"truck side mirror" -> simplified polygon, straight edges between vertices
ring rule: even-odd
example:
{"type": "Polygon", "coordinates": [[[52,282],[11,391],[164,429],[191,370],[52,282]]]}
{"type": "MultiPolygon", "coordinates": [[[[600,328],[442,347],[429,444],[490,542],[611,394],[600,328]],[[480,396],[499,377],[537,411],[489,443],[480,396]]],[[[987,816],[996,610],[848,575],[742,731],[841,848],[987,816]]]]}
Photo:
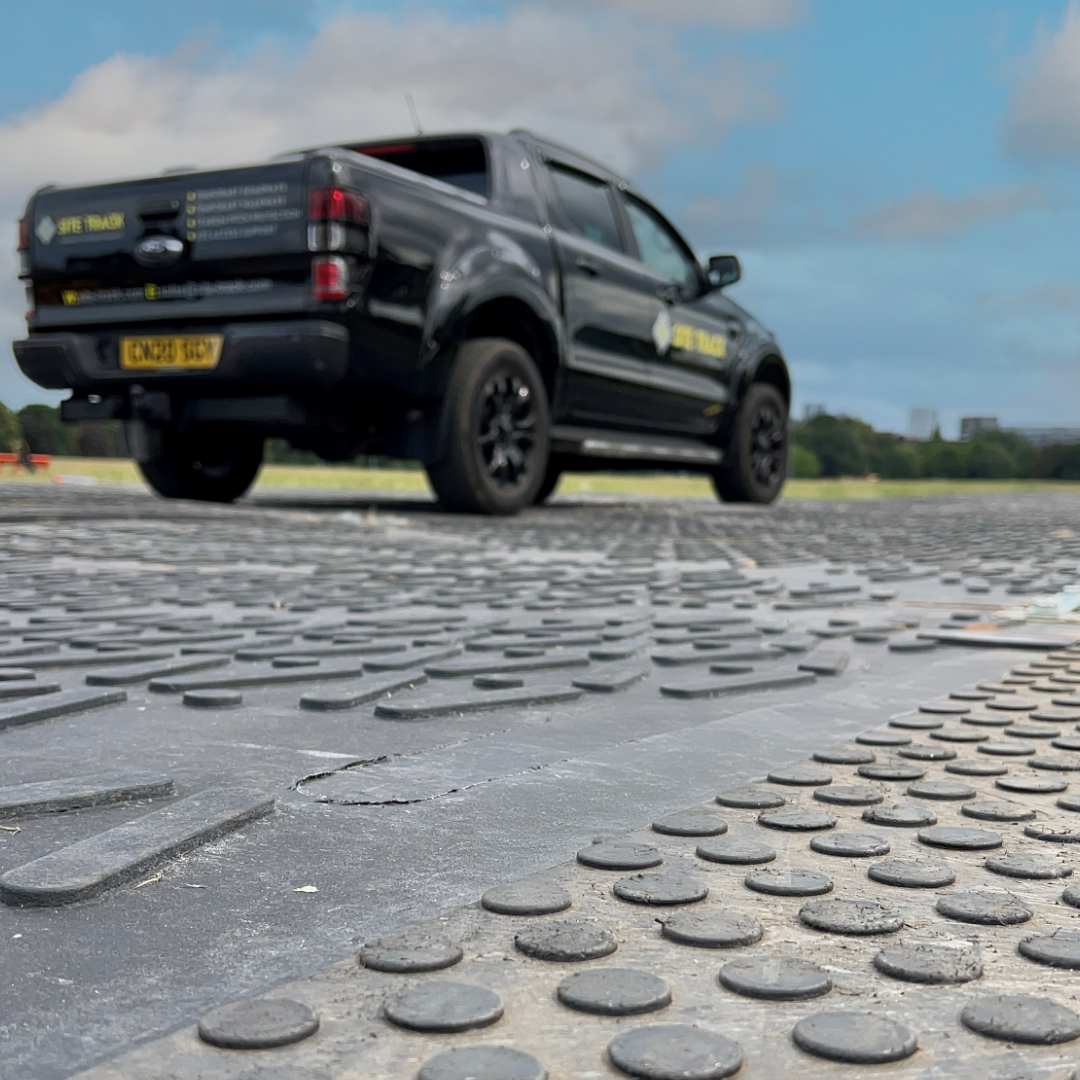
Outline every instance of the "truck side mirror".
{"type": "Polygon", "coordinates": [[[741,268],[738,258],[733,255],[722,255],[710,257],[708,265],[708,278],[713,289],[718,290],[735,283],[741,279],[741,268]]]}

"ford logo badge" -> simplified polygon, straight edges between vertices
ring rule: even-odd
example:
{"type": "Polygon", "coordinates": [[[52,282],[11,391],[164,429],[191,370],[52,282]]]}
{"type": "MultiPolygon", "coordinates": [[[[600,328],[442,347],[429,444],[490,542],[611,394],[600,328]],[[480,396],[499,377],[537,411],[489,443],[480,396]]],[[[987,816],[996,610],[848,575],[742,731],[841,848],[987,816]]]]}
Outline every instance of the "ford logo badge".
{"type": "Polygon", "coordinates": [[[184,253],[185,247],[184,243],[174,236],[153,235],[144,238],[137,243],[133,253],[135,260],[143,266],[154,267],[169,265],[178,261],[184,253]]]}

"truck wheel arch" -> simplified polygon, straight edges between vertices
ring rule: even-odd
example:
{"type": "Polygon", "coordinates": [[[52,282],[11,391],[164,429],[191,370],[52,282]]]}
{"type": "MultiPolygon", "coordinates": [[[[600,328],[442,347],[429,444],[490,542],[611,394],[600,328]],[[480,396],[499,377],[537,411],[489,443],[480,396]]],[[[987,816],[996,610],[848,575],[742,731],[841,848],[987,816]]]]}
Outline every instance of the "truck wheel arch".
{"type": "Polygon", "coordinates": [[[513,296],[503,296],[484,301],[470,312],[461,330],[460,341],[482,338],[500,338],[514,341],[530,354],[540,371],[548,396],[549,403],[554,403],[556,384],[556,373],[560,364],[560,349],[555,328],[525,301],[513,296]]]}
{"type": "Polygon", "coordinates": [[[783,360],[775,354],[769,354],[760,359],[750,372],[743,387],[743,394],[749,389],[750,384],[758,382],[771,384],[777,388],[789,409],[791,404],[791,387],[790,376],[783,360]]]}

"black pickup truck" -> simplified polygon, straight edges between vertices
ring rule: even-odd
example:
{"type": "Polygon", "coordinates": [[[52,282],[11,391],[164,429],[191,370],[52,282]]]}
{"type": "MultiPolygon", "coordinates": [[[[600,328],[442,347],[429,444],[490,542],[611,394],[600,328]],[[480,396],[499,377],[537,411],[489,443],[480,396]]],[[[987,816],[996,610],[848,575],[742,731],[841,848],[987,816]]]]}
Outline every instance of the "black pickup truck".
{"type": "Polygon", "coordinates": [[[670,468],[707,472],[724,500],[771,502],[780,492],[785,472],[790,379],[774,337],[720,291],[741,275],[737,258],[718,255],[703,269],[676,230],[625,181],[585,157],[519,130],[508,134],[443,135],[318,148],[251,166],[73,188],[43,187],[32,196],[19,229],[21,275],[27,286],[29,336],[13,344],[20,369],[42,387],[72,391],[61,407],[64,420],[124,419],[130,447],[146,479],[162,496],[231,502],[247,490],[261,465],[264,440],[273,435],[336,462],[364,453],[420,460],[443,504],[454,509],[505,515],[547,498],[564,469],[670,468]]]}

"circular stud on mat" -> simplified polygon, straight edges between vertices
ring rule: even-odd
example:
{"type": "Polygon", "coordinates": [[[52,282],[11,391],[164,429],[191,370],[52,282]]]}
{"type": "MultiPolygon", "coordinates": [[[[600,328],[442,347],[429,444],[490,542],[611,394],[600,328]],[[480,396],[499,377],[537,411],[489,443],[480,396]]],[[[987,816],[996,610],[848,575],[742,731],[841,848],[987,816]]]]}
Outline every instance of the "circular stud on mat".
{"type": "Polygon", "coordinates": [[[939,914],[958,921],[982,925],[1016,925],[1027,921],[1033,916],[1033,910],[1021,900],[1007,892],[983,890],[945,894],[936,902],[936,909],[939,914]]]}
{"type": "Polygon", "coordinates": [[[451,1049],[426,1062],[417,1076],[417,1080],[548,1080],[548,1072],[541,1062],[531,1055],[509,1047],[499,1046],[477,1046],[451,1049]]]}
{"type": "Polygon", "coordinates": [[[946,864],[936,861],[913,858],[894,858],[883,860],[870,866],[868,870],[868,877],[880,883],[905,888],[939,888],[954,884],[955,874],[946,864]]]}
{"type": "Polygon", "coordinates": [[[1034,755],[1037,748],[1030,744],[1016,741],[1010,742],[1005,741],[1001,742],[987,742],[977,747],[978,752],[988,756],[997,757],[1016,758],[1034,755]]]}
{"type": "Polygon", "coordinates": [[[565,921],[551,921],[520,930],[515,937],[515,947],[523,953],[534,958],[556,962],[577,962],[595,959],[614,953],[618,947],[610,931],[590,923],[565,921]]]}
{"type": "Polygon", "coordinates": [[[744,996],[772,1000],[803,1000],[827,994],[832,988],[831,978],[820,968],[811,962],[794,957],[757,955],[738,958],[728,962],[719,973],[720,983],[727,988],[744,996]]]}
{"type": "Polygon", "coordinates": [[[812,754],[813,760],[825,764],[850,765],[869,764],[875,762],[875,754],[871,751],[862,747],[842,747],[834,749],[816,751],[812,754]]]}
{"type": "Polygon", "coordinates": [[[378,971],[401,973],[419,973],[443,969],[457,964],[463,957],[462,950],[457,946],[446,942],[420,936],[414,933],[393,938],[381,939],[365,944],[358,955],[362,966],[378,971]]]}
{"type": "Polygon", "coordinates": [[[1037,794],[1050,794],[1065,791],[1068,786],[1067,782],[1058,778],[1034,775],[1003,776],[995,781],[995,786],[1002,790],[1018,793],[1037,794]]]}
{"type": "Polygon", "coordinates": [[[387,1002],[384,1008],[386,1018],[396,1025],[418,1031],[452,1033],[490,1025],[499,1020],[504,1012],[499,996],[485,988],[462,983],[433,981],[419,984],[387,1002]]]}
{"type": "Polygon", "coordinates": [[[978,979],[983,974],[983,965],[977,953],[965,948],[935,943],[896,944],[876,954],[873,961],[876,968],[888,976],[906,981],[937,985],[958,984],[978,979]]]}
{"type": "Polygon", "coordinates": [[[927,781],[911,784],[907,789],[907,793],[910,797],[938,800],[960,801],[973,798],[978,794],[975,788],[957,781],[942,780],[944,781],[927,781]]]}
{"type": "Polygon", "coordinates": [[[800,1020],[793,1030],[793,1039],[800,1048],[816,1056],[835,1061],[857,1064],[882,1064],[902,1060],[914,1054],[918,1046],[916,1037],[905,1025],[876,1014],[844,1011],[818,1014],[800,1020]]]}
{"type": "Polygon", "coordinates": [[[897,749],[898,756],[909,760],[928,761],[949,761],[958,757],[957,751],[945,746],[939,746],[923,744],[914,744],[897,749]]]}
{"type": "Polygon", "coordinates": [[[1005,1041],[1039,1045],[1052,1045],[1071,1041],[1080,1036],[1080,1018],[1071,1010],[1061,1005],[1043,998],[1015,995],[997,995],[978,998],[968,1003],[961,1013],[961,1021],[970,1029],[985,1036],[1005,1041]]]}
{"type": "Polygon", "coordinates": [[[728,836],[723,836],[699,844],[696,849],[697,855],[703,859],[720,863],[742,865],[765,863],[775,860],[777,852],[765,844],[757,841],[728,836]]]}
{"type": "Polygon", "coordinates": [[[966,759],[947,763],[944,767],[946,772],[956,775],[985,777],[1006,775],[1009,771],[1009,767],[1004,762],[989,760],[974,760],[966,759]]]}
{"type": "Polygon", "coordinates": [[[209,1013],[198,1023],[198,1036],[205,1042],[221,1048],[251,1050],[275,1048],[298,1042],[313,1035],[319,1029],[319,1017],[309,1006],[297,1001],[279,998],[247,1000],[224,1006],[209,1013]]]}
{"type": "Polygon", "coordinates": [[[1060,821],[1056,822],[1040,822],[1036,824],[1029,824],[1024,827],[1024,834],[1030,838],[1049,842],[1073,844],[1080,843],[1080,828],[1076,823],[1060,821]]]}
{"type": "Polygon", "coordinates": [[[623,841],[609,841],[593,844],[577,852],[577,860],[584,865],[605,870],[631,870],[646,869],[659,865],[663,862],[663,858],[658,850],[650,845],[623,841]]]}
{"type": "Polygon", "coordinates": [[[877,806],[863,811],[862,818],[866,822],[885,826],[905,828],[917,828],[936,824],[938,820],[937,816],[930,808],[915,804],[895,804],[890,806],[877,806]]]}
{"type": "Polygon", "coordinates": [[[1066,929],[1059,929],[1050,934],[1034,935],[1019,942],[1018,951],[1027,958],[1049,966],[1071,969],[1080,969],[1080,932],[1066,929]]]}
{"type": "Polygon", "coordinates": [[[1004,842],[1001,834],[991,830],[960,826],[937,826],[920,830],[917,835],[920,842],[929,846],[958,850],[986,850],[1000,848],[1004,842]]]}
{"type": "Polygon", "coordinates": [[[708,885],[702,880],[682,871],[643,872],[620,880],[612,888],[617,897],[628,902],[656,906],[691,904],[705,899],[709,893],[708,885]]]}
{"type": "Polygon", "coordinates": [[[567,890],[552,882],[525,880],[491,888],[482,895],[481,904],[485,909],[502,915],[535,916],[555,913],[568,909],[572,903],[571,895],[567,890]]]}
{"type": "Polygon", "coordinates": [[[883,781],[911,781],[918,780],[925,776],[926,770],[903,761],[892,761],[890,762],[879,762],[871,765],[859,766],[857,770],[859,776],[867,779],[883,781]]]}
{"type": "Polygon", "coordinates": [[[835,856],[856,858],[873,857],[880,857],[888,854],[891,849],[889,842],[880,837],[867,834],[837,833],[828,834],[814,837],[810,842],[811,849],[818,853],[835,856]]]}
{"type": "Polygon", "coordinates": [[[799,918],[806,925],[824,932],[858,936],[895,933],[904,927],[904,916],[895,909],[874,900],[831,898],[807,903],[799,910],[799,918]]]}
{"type": "Polygon", "coordinates": [[[1034,880],[1044,880],[1067,877],[1073,873],[1072,867],[1060,861],[1052,855],[1028,852],[1009,852],[987,858],[984,864],[987,869],[1002,876],[1034,880]]]}
{"type": "Polygon", "coordinates": [[[727,822],[722,819],[711,809],[704,807],[697,807],[692,809],[668,815],[651,823],[655,832],[668,835],[696,837],[721,835],[727,832],[728,828],[727,822]]]}
{"type": "Polygon", "coordinates": [[[818,895],[830,892],[833,888],[833,882],[827,875],[814,871],[795,869],[767,869],[754,870],[745,876],[744,883],[751,890],[772,895],[785,896],[803,896],[818,895]]]}
{"type": "Polygon", "coordinates": [[[816,787],[831,784],[833,777],[828,770],[817,768],[810,764],[773,770],[767,774],[767,778],[770,782],[782,785],[816,787]]]}
{"type": "MultiPolygon", "coordinates": [[[[969,727],[958,726],[953,727],[949,726],[929,732],[929,737],[936,740],[960,744],[985,742],[990,737],[986,732],[969,727]]],[[[969,723],[971,718],[965,718],[969,723]]]]}
{"type": "Polygon", "coordinates": [[[772,789],[751,785],[722,792],[716,796],[716,803],[730,808],[758,809],[776,808],[784,805],[788,800],[782,795],[772,789]]]}
{"type": "Polygon", "coordinates": [[[637,970],[600,967],[574,973],[563,979],[556,991],[558,999],[567,1006],[581,1011],[610,1016],[623,1016],[655,1011],[665,1007],[671,1002],[671,992],[664,980],[648,972],[637,970]]]}
{"type": "Polygon", "coordinates": [[[761,940],[764,933],[760,924],[750,916],[726,913],[722,911],[694,909],[676,913],[662,920],[662,933],[664,937],[683,944],[704,948],[734,948],[756,943],[761,940]]]}
{"type": "Polygon", "coordinates": [[[999,822],[1018,822],[1031,820],[1036,817],[1036,810],[1012,802],[1001,800],[982,800],[974,802],[968,802],[960,807],[960,812],[965,816],[980,820],[999,822]]]}
{"type": "Polygon", "coordinates": [[[880,788],[871,785],[835,785],[814,790],[813,799],[831,805],[842,805],[853,806],[874,805],[882,802],[886,796],[880,788]]]}
{"type": "Polygon", "coordinates": [[[855,742],[861,745],[881,747],[900,747],[908,745],[912,742],[911,736],[898,731],[874,730],[861,733],[855,737],[855,742]]]}
{"type": "Polygon", "coordinates": [[[778,810],[764,811],[758,816],[758,823],[767,828],[785,831],[818,831],[831,829],[837,824],[837,817],[821,811],[811,811],[791,808],[778,810]]]}
{"type": "Polygon", "coordinates": [[[627,1075],[645,1080],[721,1080],[736,1073],[743,1064],[743,1053],[739,1044],[716,1033],[689,1025],[652,1025],[624,1031],[614,1038],[608,1046],[608,1055],[613,1065],[627,1075]]]}

